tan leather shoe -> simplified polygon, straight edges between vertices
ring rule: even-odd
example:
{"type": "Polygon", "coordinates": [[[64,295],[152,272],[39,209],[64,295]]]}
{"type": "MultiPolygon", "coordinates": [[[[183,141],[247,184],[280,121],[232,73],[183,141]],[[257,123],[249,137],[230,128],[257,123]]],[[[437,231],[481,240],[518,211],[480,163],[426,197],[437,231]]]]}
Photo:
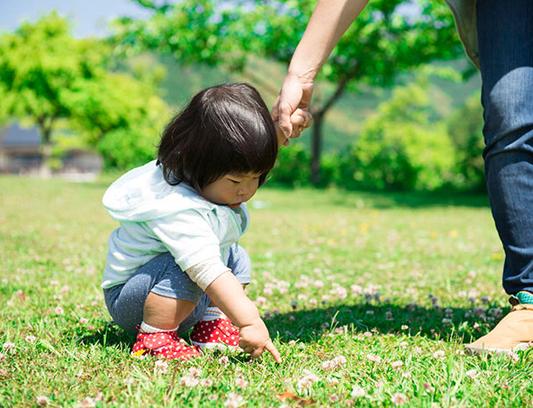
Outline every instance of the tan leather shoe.
{"type": "Polygon", "coordinates": [[[518,304],[512,307],[512,311],[502,319],[492,331],[472,343],[465,345],[466,351],[474,354],[485,353],[509,353],[533,347],[533,304],[518,304]]]}

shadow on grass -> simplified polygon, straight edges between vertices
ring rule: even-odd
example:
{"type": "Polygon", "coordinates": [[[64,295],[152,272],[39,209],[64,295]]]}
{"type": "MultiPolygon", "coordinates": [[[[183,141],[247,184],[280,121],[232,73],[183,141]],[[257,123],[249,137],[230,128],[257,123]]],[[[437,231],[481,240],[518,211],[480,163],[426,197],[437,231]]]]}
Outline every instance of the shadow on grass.
{"type": "Polygon", "coordinates": [[[102,347],[115,346],[119,346],[119,348],[124,348],[129,349],[135,340],[135,333],[125,331],[117,325],[110,321],[106,322],[100,327],[89,333],[85,331],[81,332],[69,333],[67,335],[75,338],[80,344],[92,344],[101,345],[102,347]]]}
{"type": "MultiPolygon", "coordinates": [[[[301,342],[310,343],[317,341],[326,332],[344,326],[350,327],[350,331],[362,333],[369,331],[376,331],[381,334],[417,335],[436,340],[470,342],[487,332],[500,318],[496,318],[488,325],[483,323],[478,331],[473,328],[474,322],[482,322],[486,316],[486,309],[477,309],[478,313],[482,313],[485,317],[465,317],[465,313],[473,313],[476,309],[466,308],[447,308],[447,312],[442,308],[428,308],[418,305],[400,306],[388,303],[366,303],[353,305],[340,305],[323,308],[295,310],[291,312],[267,314],[264,318],[272,337],[277,337],[282,342],[297,340],[301,342]]],[[[66,333],[70,337],[74,337],[80,344],[97,344],[103,347],[112,346],[129,349],[135,340],[135,335],[125,331],[111,322],[105,322],[101,327],[91,332],[76,332],[66,333]]]]}
{"type": "Polygon", "coordinates": [[[344,192],[332,199],[332,204],[343,206],[347,206],[358,205],[358,200],[362,200],[365,206],[377,209],[400,208],[409,208],[452,207],[485,208],[489,206],[489,204],[487,196],[479,193],[471,193],[452,191],[422,192],[381,192],[361,191],[356,193],[344,192]]]}
{"type": "MultiPolygon", "coordinates": [[[[474,309],[466,308],[447,308],[447,313],[441,308],[428,308],[418,305],[399,306],[394,304],[382,303],[374,304],[342,305],[316,309],[295,310],[291,312],[275,314],[266,317],[265,321],[273,337],[278,336],[282,342],[293,340],[304,342],[313,342],[322,336],[325,331],[347,326],[357,332],[376,331],[381,334],[403,334],[418,335],[432,339],[448,341],[452,338],[456,341],[470,342],[487,332],[489,328],[487,324],[481,324],[479,331],[473,328],[474,321],[480,323],[484,320],[479,317],[464,317],[467,312],[472,315],[474,309]]],[[[490,324],[491,328],[500,318],[496,318],[490,324]]]]}
{"type": "MultiPolygon", "coordinates": [[[[459,191],[444,191],[426,192],[370,191],[366,190],[350,191],[339,189],[323,189],[301,188],[294,189],[271,187],[265,187],[258,197],[259,201],[266,200],[271,208],[282,207],[298,202],[298,208],[336,207],[345,208],[355,208],[359,209],[366,208],[381,209],[398,208],[417,209],[446,207],[483,208],[488,208],[489,204],[486,194],[480,193],[471,193],[459,191]]],[[[250,206],[254,206],[253,199],[250,206]]]]}

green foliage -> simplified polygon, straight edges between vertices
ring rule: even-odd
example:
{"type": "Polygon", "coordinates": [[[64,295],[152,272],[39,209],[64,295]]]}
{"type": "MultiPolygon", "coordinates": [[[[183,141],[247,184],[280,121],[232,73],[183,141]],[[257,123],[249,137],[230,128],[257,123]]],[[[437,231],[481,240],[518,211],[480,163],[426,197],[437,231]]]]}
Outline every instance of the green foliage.
{"type": "Polygon", "coordinates": [[[81,131],[86,133],[90,142],[94,145],[109,132],[119,129],[138,128],[149,125],[151,132],[156,132],[163,127],[169,116],[169,110],[165,103],[155,94],[155,90],[149,85],[142,83],[130,76],[123,73],[110,73],[97,81],[89,81],[79,80],[66,94],[66,98],[70,104],[73,123],[81,131]]]}
{"type": "MultiPolygon", "coordinates": [[[[441,2],[429,0],[410,1],[402,0],[377,0],[369,2],[356,20],[342,37],[322,69],[322,77],[334,83],[347,79],[356,83],[369,83],[375,85],[391,85],[397,74],[436,59],[448,59],[455,58],[463,51],[456,36],[453,18],[446,5],[441,2]],[[406,12],[406,5],[411,9],[410,13],[406,12]]],[[[316,4],[315,0],[279,0],[266,2],[256,1],[256,7],[253,12],[255,25],[247,40],[256,50],[269,57],[285,63],[289,63],[293,52],[303,34],[310,16],[316,4]]]]}
{"type": "Polygon", "coordinates": [[[139,5],[154,12],[149,19],[134,19],[127,17],[121,18],[114,22],[114,33],[110,41],[118,46],[117,51],[128,54],[150,50],[156,50],[163,53],[172,55],[177,60],[184,64],[201,62],[211,66],[220,65],[225,65],[234,69],[239,69],[243,67],[245,59],[244,41],[240,41],[247,29],[243,25],[246,20],[241,18],[245,13],[237,2],[228,2],[223,8],[215,0],[186,0],[161,6],[157,6],[154,1],[136,0],[139,5]]]}
{"type": "Polygon", "coordinates": [[[97,41],[88,39],[78,40],[70,36],[68,23],[54,12],[33,24],[24,23],[13,33],[3,34],[0,38],[0,93],[6,97],[1,102],[8,115],[23,119],[28,119],[40,127],[45,144],[49,143],[52,131],[57,120],[69,117],[70,107],[65,100],[64,95],[79,79],[90,80],[102,74],[105,55],[102,45],[97,41]]]}
{"type": "Polygon", "coordinates": [[[110,132],[98,143],[97,148],[104,158],[104,164],[107,169],[128,169],[145,164],[156,157],[156,147],[159,140],[156,136],[156,132],[144,132],[138,129],[122,129],[122,128],[110,132]]]}
{"type": "MultiPolygon", "coordinates": [[[[191,1],[187,0],[174,3],[160,3],[149,0],[136,0],[139,4],[154,13],[148,19],[138,20],[124,18],[116,22],[114,40],[125,51],[154,50],[172,55],[182,64],[202,62],[212,66],[219,65],[233,69],[243,69],[252,53],[284,63],[288,63],[304,31],[310,16],[316,4],[315,0],[233,1],[224,2],[223,7],[214,0],[191,1]]],[[[343,36],[322,69],[321,78],[335,84],[334,90],[320,99],[320,92],[316,92],[313,109],[322,119],[346,89],[357,89],[357,85],[364,83],[375,85],[391,85],[398,74],[436,59],[454,59],[463,52],[456,35],[452,15],[442,2],[427,0],[412,1],[402,0],[376,0],[369,3],[366,8],[343,36]],[[412,11],[406,11],[407,5],[412,11]]],[[[320,154],[309,162],[320,163],[320,154]]],[[[312,178],[315,182],[320,178],[315,173],[312,178]]],[[[315,137],[322,138],[320,132],[314,132],[315,137]]]]}
{"type": "Polygon", "coordinates": [[[2,106],[7,115],[32,122],[40,127],[44,142],[49,144],[58,120],[76,133],[75,137],[83,137],[82,145],[96,147],[103,154],[106,167],[129,168],[153,156],[159,133],[170,115],[169,108],[157,94],[156,87],[164,74],[158,67],[144,67],[140,65],[130,67],[133,75],[123,72],[111,72],[111,49],[101,41],[86,39],[81,40],[72,38],[67,21],[54,12],[33,24],[24,24],[12,34],[6,34],[0,37],[0,95],[4,96],[2,106]]]}
{"type": "Polygon", "coordinates": [[[347,187],[410,190],[432,190],[440,188],[449,183],[454,162],[454,150],[443,125],[433,124],[428,120],[431,112],[431,107],[426,90],[415,83],[405,87],[396,89],[391,100],[379,106],[377,113],[368,119],[356,143],[340,158],[338,183],[347,187]]]}
{"type": "Polygon", "coordinates": [[[483,126],[482,109],[479,94],[477,93],[469,98],[450,118],[447,123],[448,133],[455,146],[457,159],[456,166],[456,172],[459,178],[457,182],[461,187],[471,190],[481,191],[485,190],[484,164],[482,155],[484,144],[482,130],[483,126]]]}
{"type": "Polygon", "coordinates": [[[289,186],[290,187],[300,186],[309,184],[310,166],[310,155],[307,149],[300,143],[296,143],[287,147],[281,147],[278,156],[274,169],[273,169],[269,178],[269,184],[289,186]]]}

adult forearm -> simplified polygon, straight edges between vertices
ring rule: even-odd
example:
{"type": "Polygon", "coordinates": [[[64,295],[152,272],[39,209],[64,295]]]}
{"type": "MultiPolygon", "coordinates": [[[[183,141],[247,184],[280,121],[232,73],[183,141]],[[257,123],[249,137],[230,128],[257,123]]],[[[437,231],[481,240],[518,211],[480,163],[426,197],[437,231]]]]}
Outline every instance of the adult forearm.
{"type": "Polygon", "coordinates": [[[304,34],[297,47],[293,55],[289,68],[290,73],[306,79],[313,80],[337,43],[352,22],[366,5],[369,0],[319,0],[319,1],[311,17],[304,34]]]}
{"type": "Polygon", "coordinates": [[[246,326],[251,324],[260,318],[259,314],[255,305],[246,295],[240,283],[231,272],[227,272],[221,275],[206,288],[206,293],[214,304],[224,312],[234,324],[240,327],[246,326]]]}

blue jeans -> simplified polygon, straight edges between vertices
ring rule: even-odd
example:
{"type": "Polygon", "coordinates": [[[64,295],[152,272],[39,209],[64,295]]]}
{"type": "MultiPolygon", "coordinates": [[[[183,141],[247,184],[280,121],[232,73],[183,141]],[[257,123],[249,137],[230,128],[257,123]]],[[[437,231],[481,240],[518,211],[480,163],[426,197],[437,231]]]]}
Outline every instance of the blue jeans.
{"type": "Polygon", "coordinates": [[[482,83],[482,102],[484,110],[485,170],[488,193],[493,216],[505,253],[503,272],[503,285],[506,292],[512,294],[524,290],[533,292],[533,0],[502,1],[498,0],[477,0],[478,35],[482,83]]]}
{"type": "MultiPolygon", "coordinates": [[[[141,267],[123,284],[104,290],[104,296],[107,308],[114,322],[126,330],[134,331],[137,325],[142,322],[144,305],[146,299],[150,292],[163,296],[189,301],[196,304],[195,310],[179,325],[178,332],[182,334],[202,318],[204,313],[210,302],[208,297],[178,266],[170,253],[164,253],[157,256],[141,267]]],[[[230,250],[228,266],[242,285],[250,283],[251,262],[245,250],[236,243],[230,250]]]]}

